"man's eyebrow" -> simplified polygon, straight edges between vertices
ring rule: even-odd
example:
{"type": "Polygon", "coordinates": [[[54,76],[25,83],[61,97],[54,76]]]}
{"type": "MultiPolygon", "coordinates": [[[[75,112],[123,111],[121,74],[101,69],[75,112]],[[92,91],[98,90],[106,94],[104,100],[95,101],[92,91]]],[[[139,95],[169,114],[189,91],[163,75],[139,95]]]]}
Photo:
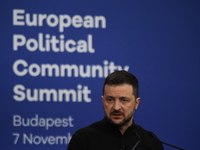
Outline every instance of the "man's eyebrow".
{"type": "MultiPolygon", "coordinates": [[[[120,99],[124,99],[124,98],[128,99],[129,98],[125,96],[122,96],[118,98],[120,99]]],[[[105,98],[116,98],[113,96],[107,95],[109,96],[105,96],[105,98]]]]}
{"type": "Polygon", "coordinates": [[[118,98],[120,99],[130,99],[130,98],[125,96],[121,96],[121,97],[118,98]]]}
{"type": "Polygon", "coordinates": [[[122,98],[127,98],[129,97],[123,96],[119,97],[122,98]]]}
{"type": "Polygon", "coordinates": [[[105,96],[105,98],[116,98],[112,96],[107,95],[109,96],[105,96]]]}

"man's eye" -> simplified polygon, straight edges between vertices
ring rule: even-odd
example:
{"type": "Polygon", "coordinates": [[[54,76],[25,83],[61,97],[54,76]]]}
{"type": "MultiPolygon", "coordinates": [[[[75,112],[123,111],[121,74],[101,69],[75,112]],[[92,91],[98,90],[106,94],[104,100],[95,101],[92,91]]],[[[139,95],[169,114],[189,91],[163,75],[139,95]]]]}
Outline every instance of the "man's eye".
{"type": "Polygon", "coordinates": [[[107,101],[111,102],[112,101],[114,100],[112,99],[107,99],[107,101]]]}
{"type": "Polygon", "coordinates": [[[127,102],[129,100],[123,99],[122,100],[123,102],[127,102]]]}

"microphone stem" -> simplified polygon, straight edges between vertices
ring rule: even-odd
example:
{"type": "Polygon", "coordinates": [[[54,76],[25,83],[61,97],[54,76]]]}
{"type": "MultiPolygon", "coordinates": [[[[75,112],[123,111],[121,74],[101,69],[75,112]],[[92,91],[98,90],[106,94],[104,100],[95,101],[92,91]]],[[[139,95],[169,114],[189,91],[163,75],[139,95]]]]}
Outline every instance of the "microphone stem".
{"type": "Polygon", "coordinates": [[[161,143],[162,143],[169,146],[182,150],[185,150],[183,149],[178,147],[164,142],[162,140],[161,143]]]}
{"type": "Polygon", "coordinates": [[[135,135],[138,137],[138,141],[137,142],[132,149],[133,150],[136,148],[139,143],[140,143],[141,139],[136,130],[134,130],[135,135]]]}

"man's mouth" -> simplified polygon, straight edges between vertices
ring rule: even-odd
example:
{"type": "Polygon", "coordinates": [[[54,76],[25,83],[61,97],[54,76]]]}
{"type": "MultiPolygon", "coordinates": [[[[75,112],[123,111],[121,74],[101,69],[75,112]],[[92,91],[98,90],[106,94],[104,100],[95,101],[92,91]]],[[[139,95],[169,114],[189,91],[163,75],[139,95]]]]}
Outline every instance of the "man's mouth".
{"type": "Polygon", "coordinates": [[[116,118],[122,117],[124,115],[121,113],[117,113],[113,112],[112,114],[111,112],[111,116],[115,117],[116,118]]]}

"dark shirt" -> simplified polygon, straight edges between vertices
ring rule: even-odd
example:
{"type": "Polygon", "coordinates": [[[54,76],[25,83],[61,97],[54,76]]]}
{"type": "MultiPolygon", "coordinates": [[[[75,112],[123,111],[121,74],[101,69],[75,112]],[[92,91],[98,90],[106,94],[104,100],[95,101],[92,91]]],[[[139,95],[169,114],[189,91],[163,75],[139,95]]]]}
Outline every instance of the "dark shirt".
{"type": "Polygon", "coordinates": [[[75,133],[72,137],[68,146],[67,150],[132,150],[132,149],[138,141],[140,136],[141,140],[137,146],[136,146],[135,150],[163,150],[163,148],[162,144],[148,134],[148,131],[143,129],[142,127],[133,123],[125,132],[123,135],[122,135],[117,126],[112,124],[109,122],[104,118],[104,119],[89,126],[78,130],[75,133]],[[135,135],[135,130],[139,136],[135,135]]]}

